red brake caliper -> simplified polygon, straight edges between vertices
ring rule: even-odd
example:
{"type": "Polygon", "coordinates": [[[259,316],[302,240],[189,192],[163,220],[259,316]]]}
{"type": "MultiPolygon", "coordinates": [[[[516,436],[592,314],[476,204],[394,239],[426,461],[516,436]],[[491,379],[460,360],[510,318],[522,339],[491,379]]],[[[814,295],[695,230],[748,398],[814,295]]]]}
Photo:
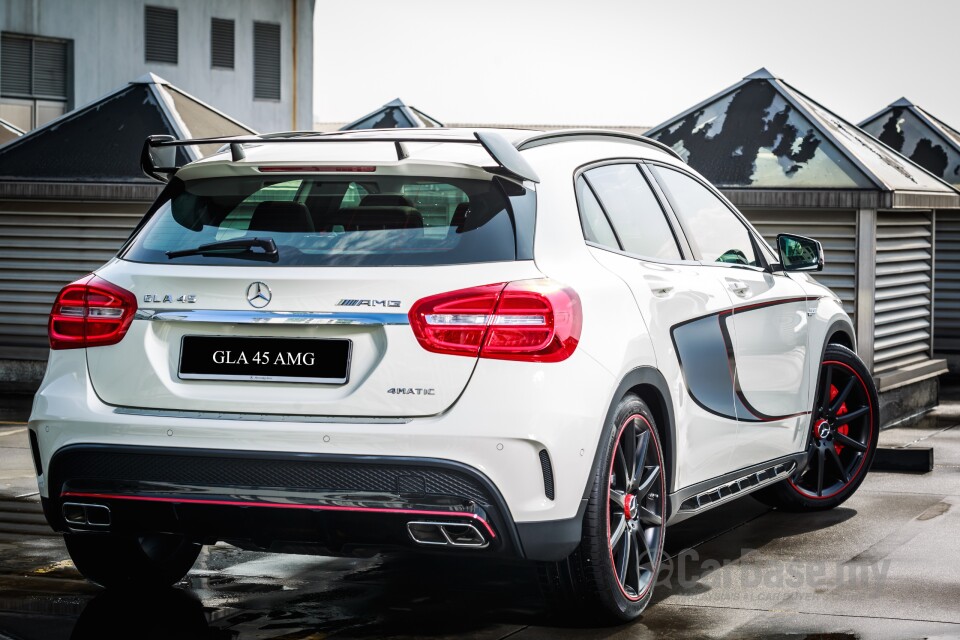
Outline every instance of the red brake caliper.
{"type": "MultiPolygon", "coordinates": [[[[830,402],[832,403],[840,391],[835,385],[831,385],[830,392],[830,402]]],[[[837,432],[838,432],[844,435],[848,435],[849,429],[849,425],[845,424],[837,428],[837,432]]],[[[837,417],[846,414],[848,410],[845,401],[837,412],[837,417]]],[[[835,449],[838,455],[844,449],[844,445],[839,444],[835,444],[835,449]]]]}

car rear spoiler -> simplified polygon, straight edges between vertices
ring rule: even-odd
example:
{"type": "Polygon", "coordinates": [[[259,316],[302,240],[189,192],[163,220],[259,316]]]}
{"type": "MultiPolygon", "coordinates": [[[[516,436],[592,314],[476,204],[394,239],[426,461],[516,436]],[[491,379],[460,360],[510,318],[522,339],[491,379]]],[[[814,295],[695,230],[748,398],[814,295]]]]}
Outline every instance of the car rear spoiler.
{"type": "Polygon", "coordinates": [[[474,132],[474,137],[427,137],[345,136],[341,134],[315,134],[299,133],[280,135],[205,138],[180,140],[168,135],[153,135],[146,137],[141,156],[141,168],[147,176],[166,183],[173,174],[181,168],[177,161],[176,147],[213,144],[229,146],[233,161],[238,162],[245,158],[244,144],[254,144],[297,143],[301,144],[369,142],[384,142],[394,144],[398,161],[409,157],[403,143],[435,143],[480,144],[498,165],[490,171],[521,180],[527,180],[538,183],[540,178],[519,152],[506,138],[495,132],[474,132]]]}

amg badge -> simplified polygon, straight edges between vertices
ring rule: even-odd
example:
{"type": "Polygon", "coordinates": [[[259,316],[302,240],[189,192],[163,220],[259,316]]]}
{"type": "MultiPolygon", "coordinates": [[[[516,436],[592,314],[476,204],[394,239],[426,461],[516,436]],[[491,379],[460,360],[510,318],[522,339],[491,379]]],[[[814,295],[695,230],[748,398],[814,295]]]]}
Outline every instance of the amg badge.
{"type": "Polygon", "coordinates": [[[397,308],[401,306],[401,301],[397,300],[354,299],[342,299],[335,304],[335,306],[350,306],[354,307],[359,306],[374,307],[397,308]]]}

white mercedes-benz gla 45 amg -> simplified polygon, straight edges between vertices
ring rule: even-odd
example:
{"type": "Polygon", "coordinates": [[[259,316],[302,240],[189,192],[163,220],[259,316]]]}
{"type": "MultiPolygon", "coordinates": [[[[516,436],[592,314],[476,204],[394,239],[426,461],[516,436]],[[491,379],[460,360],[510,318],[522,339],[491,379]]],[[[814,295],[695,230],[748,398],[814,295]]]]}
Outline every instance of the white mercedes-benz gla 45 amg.
{"type": "Polygon", "coordinates": [[[782,509],[805,511],[834,508],[858,489],[870,465],[878,437],[878,400],[871,377],[856,355],[853,327],[837,296],[804,273],[822,268],[824,251],[816,240],[781,234],[773,250],[733,206],[669,149],[647,139],[613,132],[431,129],[299,134],[201,141],[213,156],[178,167],[185,141],[152,136],[144,146],[143,169],[168,184],[114,260],[61,290],[49,317],[50,360],[28,424],[44,510],[83,575],[104,586],[172,584],[186,575],[204,544],[225,541],[246,549],[336,555],[403,549],[521,558],[538,563],[545,588],[613,619],[634,619],[649,601],[660,566],[667,525],[748,493],[782,509]]]}

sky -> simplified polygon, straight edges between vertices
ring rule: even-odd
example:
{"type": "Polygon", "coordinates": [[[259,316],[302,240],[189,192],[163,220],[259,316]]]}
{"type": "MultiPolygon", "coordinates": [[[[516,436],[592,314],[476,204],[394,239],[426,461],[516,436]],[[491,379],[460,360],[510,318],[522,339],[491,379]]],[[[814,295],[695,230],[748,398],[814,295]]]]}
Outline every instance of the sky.
{"type": "Polygon", "coordinates": [[[903,96],[960,130],[960,85],[956,73],[960,49],[960,3],[955,0],[807,0],[787,3],[774,0],[488,0],[461,2],[454,0],[317,0],[315,16],[314,110],[316,122],[349,122],[398,97],[441,121],[467,123],[651,126],[661,123],[763,67],[847,119],[857,123],[903,96]]]}

